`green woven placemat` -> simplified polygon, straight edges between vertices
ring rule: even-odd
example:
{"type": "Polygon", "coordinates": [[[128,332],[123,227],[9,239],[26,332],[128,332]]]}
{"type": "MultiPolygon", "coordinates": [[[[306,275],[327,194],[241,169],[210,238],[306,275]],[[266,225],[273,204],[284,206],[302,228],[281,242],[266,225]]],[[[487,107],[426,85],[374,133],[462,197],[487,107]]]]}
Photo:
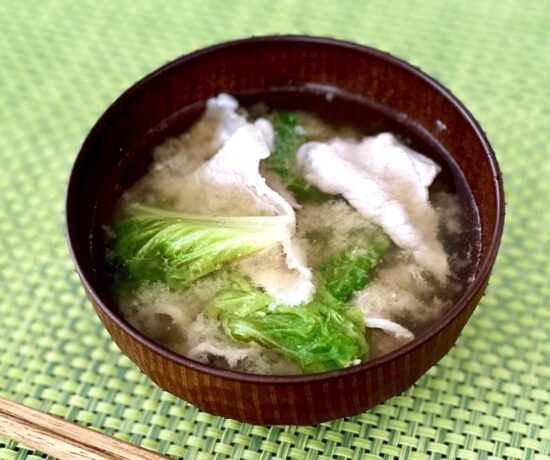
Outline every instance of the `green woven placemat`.
{"type": "MultiPolygon", "coordinates": [[[[455,458],[470,459],[503,458],[547,459],[550,455],[550,153],[550,3],[545,1],[468,1],[436,2],[241,0],[159,1],[0,1],[0,395],[163,453],[188,459],[233,458],[257,459],[370,458],[422,459],[455,458]],[[441,80],[467,105],[484,127],[501,163],[507,195],[507,220],[503,243],[489,289],[454,349],[410,390],[361,415],[311,427],[253,426],[206,414],[160,390],[116,349],[86,300],[72,266],[64,238],[64,192],[71,164],[87,131],[110,102],[138,78],[167,61],[205,45],[237,37],[285,32],[335,36],[374,46],[401,56],[441,80]]],[[[0,438],[0,460],[46,457],[8,439],[0,438]]]]}

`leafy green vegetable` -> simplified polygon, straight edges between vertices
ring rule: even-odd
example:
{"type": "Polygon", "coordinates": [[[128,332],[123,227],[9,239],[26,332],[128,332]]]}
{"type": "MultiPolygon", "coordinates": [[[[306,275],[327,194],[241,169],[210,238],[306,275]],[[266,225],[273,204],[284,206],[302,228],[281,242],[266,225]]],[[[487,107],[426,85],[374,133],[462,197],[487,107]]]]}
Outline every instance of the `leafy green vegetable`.
{"type": "Polygon", "coordinates": [[[326,289],[319,287],[313,301],[305,305],[297,306],[273,305],[273,298],[250,285],[249,281],[236,275],[232,288],[221,292],[214,298],[209,307],[210,316],[218,318],[227,334],[239,341],[253,341],[267,348],[278,351],[288,359],[298,364],[305,373],[320,372],[350,366],[354,361],[364,359],[369,351],[365,336],[365,325],[361,312],[355,307],[349,306],[333,297],[326,289]]]}
{"type": "Polygon", "coordinates": [[[363,316],[357,307],[345,303],[353,292],[364,288],[369,281],[373,270],[391,245],[388,237],[381,233],[361,245],[350,247],[323,260],[315,270],[315,276],[317,289],[313,301],[305,305],[295,306],[277,305],[271,296],[254,287],[242,276],[234,275],[231,288],[219,292],[211,302],[208,310],[211,317],[219,319],[226,333],[238,341],[253,341],[269,349],[275,350],[300,366],[304,373],[320,372],[350,366],[354,361],[366,359],[368,353],[363,316]]]}
{"type": "Polygon", "coordinates": [[[297,130],[297,119],[295,115],[289,112],[282,111],[273,113],[271,120],[274,130],[274,152],[265,161],[268,168],[277,174],[284,185],[299,198],[304,199],[309,199],[318,202],[325,202],[333,197],[327,194],[305,181],[299,174],[296,162],[296,153],[299,147],[303,142],[303,137],[297,130]]]}
{"type": "Polygon", "coordinates": [[[133,205],[128,211],[126,215],[114,228],[114,245],[109,257],[130,281],[162,282],[174,289],[184,288],[197,279],[220,268],[228,262],[270,246],[291,236],[293,223],[287,216],[259,216],[245,217],[194,215],[171,211],[144,205],[133,205]]]}
{"type": "Polygon", "coordinates": [[[370,281],[372,270],[380,261],[389,248],[391,244],[390,240],[384,235],[364,246],[352,246],[325,259],[316,267],[315,273],[320,279],[324,281],[326,289],[336,298],[341,301],[347,301],[353,292],[363,289],[370,281]]]}

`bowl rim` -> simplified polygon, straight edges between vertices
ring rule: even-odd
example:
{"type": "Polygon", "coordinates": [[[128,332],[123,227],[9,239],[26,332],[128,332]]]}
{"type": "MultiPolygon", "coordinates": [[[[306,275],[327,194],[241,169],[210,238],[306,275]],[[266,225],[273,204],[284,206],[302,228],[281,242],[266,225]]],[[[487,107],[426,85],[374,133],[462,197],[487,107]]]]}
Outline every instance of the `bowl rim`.
{"type": "Polygon", "coordinates": [[[71,256],[82,283],[93,302],[118,327],[142,345],[179,366],[183,366],[199,372],[203,372],[222,379],[249,383],[278,385],[322,382],[377,369],[421,346],[449,325],[467,306],[482,289],[492,270],[499,248],[503,231],[505,211],[504,206],[504,191],[501,172],[494,152],[484,132],[475,118],[463,104],[442,84],[419,68],[389,53],[375,48],[350,41],[330,37],[293,34],[276,34],[255,36],[222,42],[202,48],[176,58],[154,70],[133,84],[111,103],[94,125],[84,140],[71,170],[67,187],[65,205],[66,236],[71,256]],[[114,115],[122,108],[126,101],[143,90],[149,82],[173,68],[187,62],[209,54],[249,45],[255,46],[270,43],[307,43],[344,48],[368,54],[412,74],[445,97],[471,126],[486,152],[492,174],[496,197],[496,223],[494,232],[491,236],[486,258],[477,268],[476,277],[463,294],[460,299],[422,333],[409,342],[386,354],[367,362],[341,369],[312,374],[286,375],[251,374],[238,371],[217,368],[191,359],[168,350],[145,336],[104,303],[86,276],[75,250],[73,222],[77,217],[73,215],[78,178],[85,162],[90,145],[114,115]]]}

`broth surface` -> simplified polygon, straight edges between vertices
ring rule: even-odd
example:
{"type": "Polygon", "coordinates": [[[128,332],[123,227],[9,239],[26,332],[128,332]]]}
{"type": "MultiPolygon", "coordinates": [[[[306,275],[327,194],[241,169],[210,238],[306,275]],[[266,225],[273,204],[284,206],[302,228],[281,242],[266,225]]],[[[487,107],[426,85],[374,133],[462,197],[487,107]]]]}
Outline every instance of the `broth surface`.
{"type": "MultiPolygon", "coordinates": [[[[448,257],[451,274],[443,283],[418,265],[407,252],[394,245],[376,268],[373,278],[366,288],[353,294],[350,303],[357,306],[364,315],[397,323],[415,335],[420,334],[459,298],[462,287],[475,275],[479,236],[477,214],[463,178],[446,152],[436,143],[404,118],[392,116],[379,108],[338,93],[301,93],[286,89],[267,93],[242,95],[239,102],[248,108],[239,110],[251,119],[268,116],[274,108],[294,111],[305,141],[323,142],[333,138],[359,139],[386,130],[392,131],[402,143],[430,157],[442,167],[442,171],[430,188],[430,202],[439,215],[439,238],[448,257]],[[341,117],[342,107],[354,107],[352,114],[344,123],[341,117]],[[318,107],[321,96],[325,100],[322,110],[307,110],[318,107]]],[[[128,322],[153,340],[177,353],[219,367],[260,374],[297,374],[300,369],[282,356],[253,342],[240,342],[226,335],[216,320],[208,317],[205,310],[209,300],[228,285],[228,279],[223,274],[219,276],[204,276],[182,292],[172,290],[160,283],[145,283],[119,301],[119,309],[128,322]]],[[[141,203],[178,210],[178,189],[183,178],[217,153],[220,146],[214,135],[217,127],[216,120],[203,117],[183,133],[169,136],[153,149],[150,163],[145,174],[138,178],[128,176],[119,178],[123,193],[113,213],[115,223],[131,205],[141,203]]],[[[313,269],[323,260],[357,242],[376,236],[380,229],[343,199],[337,197],[323,203],[303,200],[296,209],[296,238],[307,254],[307,264],[313,269]]],[[[411,339],[402,335],[371,326],[366,331],[370,349],[369,360],[383,355],[411,339]]],[[[279,247],[274,246],[236,260],[228,265],[238,271],[243,272],[266,269],[283,257],[279,247]]],[[[166,133],[173,134],[179,122],[176,116],[166,133]]],[[[270,173],[262,164],[261,171],[271,186],[270,173]]]]}

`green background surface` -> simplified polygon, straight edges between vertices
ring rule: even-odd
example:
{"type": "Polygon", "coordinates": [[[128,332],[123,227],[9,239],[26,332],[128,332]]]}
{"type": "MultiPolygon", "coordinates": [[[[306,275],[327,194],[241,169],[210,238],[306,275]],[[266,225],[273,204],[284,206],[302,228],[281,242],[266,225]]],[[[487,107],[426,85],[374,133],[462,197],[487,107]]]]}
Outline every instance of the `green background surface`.
{"type": "MultiPolygon", "coordinates": [[[[0,395],[148,448],[185,459],[235,458],[256,459],[370,458],[423,459],[548,458],[550,454],[550,153],[550,1],[305,1],[96,1],[16,1],[0,0],[0,395]],[[304,33],[349,39],[394,53],[436,77],[465,103],[482,125],[492,143],[503,171],[507,200],[507,220],[502,246],[487,293],[456,345],[445,358],[408,391],[363,414],[310,427],[250,425],[206,414],[162,391],[116,350],[87,301],[73,268],[64,237],[64,193],[71,165],[88,130],[109,104],[130,84],[164,63],[197,48],[224,40],[273,33],[304,33]]],[[[47,457],[0,436],[0,460],[47,457]]]]}

